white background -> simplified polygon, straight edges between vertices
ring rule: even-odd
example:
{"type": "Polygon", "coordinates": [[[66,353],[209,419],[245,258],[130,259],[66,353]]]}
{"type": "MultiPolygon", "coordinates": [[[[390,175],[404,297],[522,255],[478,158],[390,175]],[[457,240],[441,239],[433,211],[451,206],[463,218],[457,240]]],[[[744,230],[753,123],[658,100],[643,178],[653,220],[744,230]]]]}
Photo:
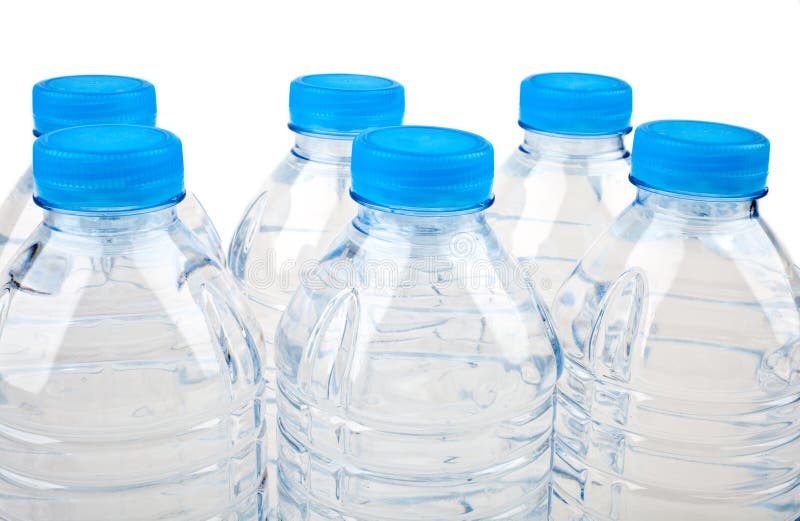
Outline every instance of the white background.
{"type": "Polygon", "coordinates": [[[30,89],[36,81],[52,76],[87,73],[123,74],[146,78],[157,86],[159,125],[177,133],[184,141],[187,186],[198,194],[227,243],[246,204],[293,142],[286,126],[289,81],[297,75],[324,72],[353,72],[389,76],[405,84],[407,95],[406,122],[452,126],[480,133],[494,142],[499,162],[520,142],[523,133],[516,125],[519,81],[529,74],[551,71],[577,71],[610,74],[627,80],[634,88],[634,124],[661,118],[707,119],[743,125],[762,131],[773,142],[769,193],[761,210],[794,257],[800,259],[800,107],[800,0],[587,0],[513,1],[423,0],[215,1],[141,0],[113,1],[1,0],[0,5],[0,189],[7,192],[30,161],[31,133],[30,89]]]}

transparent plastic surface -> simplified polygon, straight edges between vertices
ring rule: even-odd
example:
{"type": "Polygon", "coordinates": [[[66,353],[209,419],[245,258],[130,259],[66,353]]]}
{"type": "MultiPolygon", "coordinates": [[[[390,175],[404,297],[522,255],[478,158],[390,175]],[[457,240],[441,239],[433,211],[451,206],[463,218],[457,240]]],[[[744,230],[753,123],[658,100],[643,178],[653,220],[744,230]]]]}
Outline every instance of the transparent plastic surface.
{"type": "MultiPolygon", "coordinates": [[[[18,181],[10,193],[0,206],[0,267],[5,267],[9,261],[13,258],[22,244],[42,220],[42,210],[33,202],[34,182],[30,167],[18,181]]],[[[218,233],[201,204],[192,193],[187,192],[186,197],[177,207],[179,217],[190,230],[195,234],[207,253],[218,262],[223,263],[225,258],[218,233]]]]}
{"type": "Polygon", "coordinates": [[[629,152],[624,148],[623,134],[597,137],[574,137],[526,131],[524,142],[499,170],[495,180],[496,203],[489,209],[488,219],[504,245],[518,260],[543,298],[550,304],[563,282],[570,275],[580,257],[611,222],[635,198],[635,191],[628,181],[630,171],[629,152]]]}
{"type": "Polygon", "coordinates": [[[287,308],[276,335],[278,373],[280,518],[284,521],[351,520],[537,520],[546,518],[557,345],[549,318],[510,256],[501,248],[481,213],[443,216],[407,216],[363,208],[330,249],[316,271],[308,274],[287,308]]]}
{"type": "Polygon", "coordinates": [[[301,272],[312,271],[333,239],[355,215],[355,205],[349,194],[351,184],[350,167],[352,139],[296,134],[296,143],[292,151],[271,175],[246,212],[232,240],[229,255],[229,265],[244,294],[248,297],[266,338],[265,360],[268,392],[266,409],[269,434],[269,469],[271,490],[270,499],[274,501],[277,496],[276,479],[276,455],[273,450],[277,442],[275,394],[274,334],[280,317],[298,286],[301,272]]]}
{"type": "Polygon", "coordinates": [[[553,476],[552,519],[556,521],[726,520],[793,521],[800,516],[800,327],[798,273],[759,216],[756,201],[731,202],[688,199],[641,190],[636,200],[592,247],[560,291],[552,311],[564,352],[564,373],[559,379],[553,476]]]}
{"type": "Polygon", "coordinates": [[[209,258],[193,234],[176,217],[174,207],[135,215],[111,217],[87,217],[49,212],[11,262],[0,296],[0,519],[7,521],[88,521],[168,519],[172,521],[263,521],[264,456],[263,379],[260,351],[264,339],[228,274],[209,258]]]}

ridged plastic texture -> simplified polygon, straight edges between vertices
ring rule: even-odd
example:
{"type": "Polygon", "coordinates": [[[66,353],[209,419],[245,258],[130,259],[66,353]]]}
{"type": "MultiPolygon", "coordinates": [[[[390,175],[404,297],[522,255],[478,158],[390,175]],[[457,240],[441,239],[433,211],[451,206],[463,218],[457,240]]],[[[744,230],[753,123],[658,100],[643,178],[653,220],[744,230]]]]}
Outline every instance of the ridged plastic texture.
{"type": "Polygon", "coordinates": [[[638,521],[659,520],[795,521],[800,515],[800,413],[800,327],[798,269],[781,248],[753,201],[695,200],[641,189],[637,199],[596,241],[561,288],[552,308],[564,355],[564,370],[558,382],[551,521],[638,521]]]}
{"type": "Polygon", "coordinates": [[[522,81],[520,91],[520,112],[519,123],[524,128],[557,134],[578,135],[604,135],[629,131],[632,108],[632,90],[630,85],[623,80],[603,75],[569,72],[562,73],[546,73],[529,76],[522,81]]]}
{"type": "MultiPolygon", "coordinates": [[[[350,164],[352,140],[322,135],[297,133],[294,148],[266,179],[244,214],[232,239],[229,251],[229,266],[265,333],[264,361],[267,390],[264,410],[269,439],[266,449],[268,457],[268,475],[277,476],[277,430],[275,397],[277,393],[274,336],[280,318],[295,291],[324,254],[331,243],[355,215],[356,204],[350,197],[350,164]]],[[[270,479],[270,508],[275,509],[277,497],[277,479],[270,479]]]]}
{"type": "Polygon", "coordinates": [[[355,201],[395,211],[458,211],[484,207],[491,203],[494,160],[492,145],[483,137],[464,131],[438,127],[416,126],[404,126],[372,130],[359,135],[353,143],[352,173],[353,183],[352,191],[355,201]]]}
{"type": "Polygon", "coordinates": [[[302,76],[292,81],[290,87],[289,105],[290,111],[290,128],[297,131],[313,133],[342,134],[355,134],[370,128],[398,125],[402,123],[405,106],[404,88],[399,82],[386,78],[366,75],[333,73],[302,76]]]}
{"type": "Polygon", "coordinates": [[[643,124],[637,128],[634,137],[631,180],[638,185],[672,193],[715,198],[753,198],[765,195],[769,161],[770,143],[764,135],[746,128],[714,122],[679,120],[662,120],[643,124]]]}
{"type": "Polygon", "coordinates": [[[177,217],[174,207],[124,215],[79,215],[48,211],[45,225],[38,226],[9,264],[0,292],[0,476],[0,519],[12,521],[155,521],[264,520],[264,418],[262,414],[261,335],[224,268],[209,260],[207,251],[177,217]]]}
{"type": "Polygon", "coordinates": [[[33,149],[33,167],[37,203],[46,208],[80,212],[128,211],[152,208],[180,200],[184,192],[182,147],[179,138],[168,131],[152,127],[129,125],[95,125],[64,129],[44,135],[35,141],[33,149]]]}
{"type": "Polygon", "coordinates": [[[318,263],[309,284],[301,285],[283,315],[275,339],[278,370],[279,486],[279,519],[290,521],[392,520],[449,521],[546,520],[553,407],[552,393],[557,371],[556,344],[546,313],[523,278],[512,280],[514,265],[479,212],[456,214],[408,215],[361,207],[355,220],[346,226],[318,263]]]}
{"type": "Polygon", "coordinates": [[[33,103],[34,129],[37,134],[42,134],[68,127],[100,123],[133,124],[155,126],[157,108],[155,88],[151,83],[141,79],[123,76],[103,75],[79,75],[53,78],[42,81],[33,86],[33,103]]]}

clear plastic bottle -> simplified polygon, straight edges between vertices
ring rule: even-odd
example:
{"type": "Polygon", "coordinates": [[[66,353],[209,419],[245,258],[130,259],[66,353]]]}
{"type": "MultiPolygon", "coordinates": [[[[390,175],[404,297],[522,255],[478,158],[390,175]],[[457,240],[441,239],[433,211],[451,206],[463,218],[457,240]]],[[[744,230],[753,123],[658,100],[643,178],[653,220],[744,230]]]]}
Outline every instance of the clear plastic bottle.
{"type": "MultiPolygon", "coordinates": [[[[404,89],[399,83],[386,78],[348,74],[320,74],[297,78],[291,83],[289,104],[291,121],[289,127],[295,134],[295,145],[286,158],[269,177],[247,210],[232,240],[229,253],[229,265],[242,290],[249,298],[267,340],[266,357],[268,394],[267,415],[270,428],[270,451],[277,439],[275,421],[274,334],[281,315],[299,283],[300,271],[312,270],[333,239],[355,215],[355,205],[350,198],[350,164],[352,141],[358,133],[368,128],[401,124],[404,111],[404,89]]],[[[270,453],[270,475],[275,475],[275,454],[270,453]]],[[[274,500],[277,496],[274,486],[269,497],[274,500]]]]}
{"type": "MultiPolygon", "coordinates": [[[[38,137],[46,133],[67,127],[107,123],[154,125],[156,120],[156,97],[153,85],[141,79],[119,76],[95,75],[81,75],[53,78],[37,83],[33,89],[34,137],[38,137]]],[[[41,211],[33,201],[34,184],[31,169],[27,169],[0,206],[0,268],[5,266],[28,236],[41,221],[41,211]]],[[[195,234],[213,258],[219,262],[224,262],[224,255],[218,234],[200,203],[193,194],[187,192],[185,199],[178,206],[178,216],[195,234]]]]}
{"type": "Polygon", "coordinates": [[[518,260],[544,299],[550,304],[561,284],[568,277],[582,255],[611,222],[636,196],[628,180],[630,169],[629,156],[623,137],[630,132],[632,89],[625,81],[605,76],[579,73],[549,73],[530,76],[521,83],[519,124],[525,130],[524,141],[499,170],[495,186],[497,200],[486,216],[503,243],[518,260]]]}
{"type": "Polygon", "coordinates": [[[484,218],[484,211],[492,202],[493,153],[490,143],[477,135],[450,129],[406,126],[364,132],[353,142],[353,198],[359,204],[357,216],[328,250],[315,272],[307,274],[283,316],[276,337],[278,373],[280,518],[284,521],[353,520],[542,520],[546,517],[557,343],[545,312],[511,257],[502,248],[484,218]]]}
{"type": "Polygon", "coordinates": [[[613,521],[671,520],[794,521],[800,516],[800,328],[798,273],[758,213],[758,199],[766,193],[769,142],[763,135],[740,127],[693,121],[659,121],[640,126],[635,133],[631,181],[639,187],[636,200],[595,243],[559,292],[553,311],[564,354],[564,374],[559,379],[553,477],[552,520],[613,521]]]}
{"type": "Polygon", "coordinates": [[[184,197],[181,142],[169,132],[146,126],[102,125],[70,128],[44,135],[34,143],[34,164],[37,200],[45,216],[10,264],[0,297],[0,519],[50,521],[166,520],[175,521],[263,521],[264,427],[261,403],[263,388],[260,354],[263,338],[229,274],[208,257],[199,241],[176,216],[176,204],[184,197]]]}

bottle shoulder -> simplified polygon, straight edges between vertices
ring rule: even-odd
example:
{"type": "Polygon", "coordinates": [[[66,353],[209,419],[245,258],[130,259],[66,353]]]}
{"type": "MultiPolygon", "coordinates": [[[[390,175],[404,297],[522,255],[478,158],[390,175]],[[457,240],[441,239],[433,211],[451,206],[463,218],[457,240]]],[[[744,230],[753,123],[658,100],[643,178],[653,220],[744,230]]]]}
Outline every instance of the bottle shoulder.
{"type": "Polygon", "coordinates": [[[211,256],[221,264],[225,264],[226,257],[218,231],[211,220],[205,208],[195,194],[187,190],[184,200],[176,206],[176,210],[178,217],[181,221],[195,236],[204,247],[209,255],[211,256]]]}
{"type": "Polygon", "coordinates": [[[112,437],[169,434],[229,415],[253,402],[262,391],[262,333],[227,273],[205,253],[190,232],[177,224],[177,230],[162,230],[140,240],[138,247],[94,246],[43,226],[36,230],[11,266],[2,289],[3,311],[0,321],[0,372],[10,407],[0,407],[3,423],[28,432],[46,432],[68,437],[73,433],[112,437]],[[40,411],[35,415],[17,413],[16,404],[27,402],[40,411]],[[75,420],[65,424],[62,416],[71,410],[75,420]],[[121,387],[139,390],[135,392],[120,392],[121,387]],[[103,411],[101,415],[84,413],[88,410],[103,411]]]}
{"type": "Polygon", "coordinates": [[[346,407],[348,416],[367,425],[391,425],[403,431],[440,425],[444,428],[475,428],[476,418],[493,418],[499,421],[522,416],[547,405],[557,374],[556,341],[545,311],[523,280],[510,280],[515,263],[494,244],[494,236],[452,236],[461,241],[442,247],[440,241],[419,239],[422,244],[404,244],[400,241],[374,237],[356,229],[343,234],[314,271],[308,275],[287,306],[276,333],[276,361],[287,392],[296,393],[300,400],[313,402],[323,407],[346,407]],[[409,379],[428,382],[420,386],[408,385],[409,379]],[[439,251],[433,251],[433,241],[439,243],[439,251]]]}
{"type": "Polygon", "coordinates": [[[253,202],[265,196],[301,196],[309,193],[314,190],[326,189],[341,192],[343,187],[349,195],[350,179],[350,162],[329,162],[313,161],[298,155],[291,150],[267,176],[260,187],[258,192],[253,198],[253,202]]]}
{"type": "Polygon", "coordinates": [[[209,256],[194,234],[177,219],[167,226],[115,234],[78,234],[63,231],[41,222],[22,246],[5,271],[6,284],[12,291],[57,298],[62,292],[91,293],[98,289],[98,294],[108,294],[110,299],[118,299],[120,308],[128,304],[118,296],[127,293],[146,293],[150,291],[176,290],[188,280],[197,279],[208,285],[227,285],[228,277],[223,268],[209,256]]]}
{"type": "Polygon", "coordinates": [[[264,187],[285,184],[294,184],[314,182],[322,183],[322,181],[335,182],[342,177],[350,179],[350,161],[326,161],[312,160],[302,156],[291,150],[284,158],[272,171],[264,183],[264,187]]]}
{"type": "Polygon", "coordinates": [[[605,280],[611,279],[631,269],[641,270],[655,284],[664,291],[681,282],[690,284],[685,291],[692,292],[694,288],[718,288],[721,293],[726,288],[740,287],[745,295],[752,294],[754,282],[762,285],[787,283],[780,288],[790,299],[798,295],[798,288],[793,281],[797,278],[797,269],[777,240],[768,225],[757,215],[720,219],[696,219],[677,216],[655,214],[648,208],[634,204],[624,211],[588,250],[580,262],[580,270],[588,276],[605,280]]]}
{"type": "Polygon", "coordinates": [[[356,206],[350,197],[349,167],[318,164],[290,156],[275,171],[247,209],[234,234],[229,253],[229,264],[236,278],[246,281],[254,265],[259,265],[258,271],[268,278],[286,276],[293,280],[297,266],[309,260],[316,260],[322,255],[323,250],[355,214],[356,206]]]}
{"type": "Polygon", "coordinates": [[[305,216],[306,220],[315,219],[324,221],[326,215],[337,211],[339,203],[346,205],[349,199],[350,179],[349,164],[330,164],[310,161],[290,153],[268,177],[248,207],[242,220],[273,224],[279,224],[292,217],[305,216]]]}
{"type": "MultiPolygon", "coordinates": [[[[187,189],[183,200],[175,206],[179,217],[183,220],[185,225],[187,220],[192,224],[196,221],[201,221],[210,225],[211,221],[207,211],[195,192],[187,189]]],[[[191,227],[188,223],[187,225],[191,231],[191,227]]]]}
{"type": "Polygon", "coordinates": [[[800,313],[800,279],[796,268],[758,216],[722,220],[692,219],[659,216],[634,204],[591,247],[559,291],[553,306],[553,319],[561,335],[565,358],[603,378],[611,378],[619,384],[663,396],[680,396],[681,401],[701,400],[741,403],[800,392],[800,366],[791,360],[800,360],[800,313]]]}
{"type": "Polygon", "coordinates": [[[593,160],[575,161],[561,161],[537,158],[519,148],[499,168],[496,176],[494,191],[497,199],[490,213],[497,215],[515,216],[534,219],[595,222],[599,219],[606,222],[615,216],[635,198],[635,188],[628,180],[630,165],[628,158],[624,157],[597,162],[593,160]]]}
{"type": "Polygon", "coordinates": [[[520,146],[511,153],[501,165],[498,173],[500,177],[523,178],[534,176],[573,175],[578,176],[623,176],[627,179],[630,172],[630,153],[624,149],[616,149],[609,152],[586,155],[556,154],[543,153],[534,149],[530,149],[520,146]]]}
{"type": "Polygon", "coordinates": [[[457,329],[459,321],[479,329],[489,323],[504,322],[507,334],[531,338],[545,336],[542,325],[546,320],[520,267],[502,248],[488,227],[452,233],[445,237],[418,237],[416,242],[393,240],[391,236],[372,236],[351,225],[339,237],[319,262],[307,267],[301,278],[301,285],[292,300],[288,314],[297,313],[296,319],[308,324],[318,321],[325,308],[345,296],[374,318],[369,321],[370,336],[381,332],[382,324],[419,318],[424,322],[441,320],[457,329]]]}

